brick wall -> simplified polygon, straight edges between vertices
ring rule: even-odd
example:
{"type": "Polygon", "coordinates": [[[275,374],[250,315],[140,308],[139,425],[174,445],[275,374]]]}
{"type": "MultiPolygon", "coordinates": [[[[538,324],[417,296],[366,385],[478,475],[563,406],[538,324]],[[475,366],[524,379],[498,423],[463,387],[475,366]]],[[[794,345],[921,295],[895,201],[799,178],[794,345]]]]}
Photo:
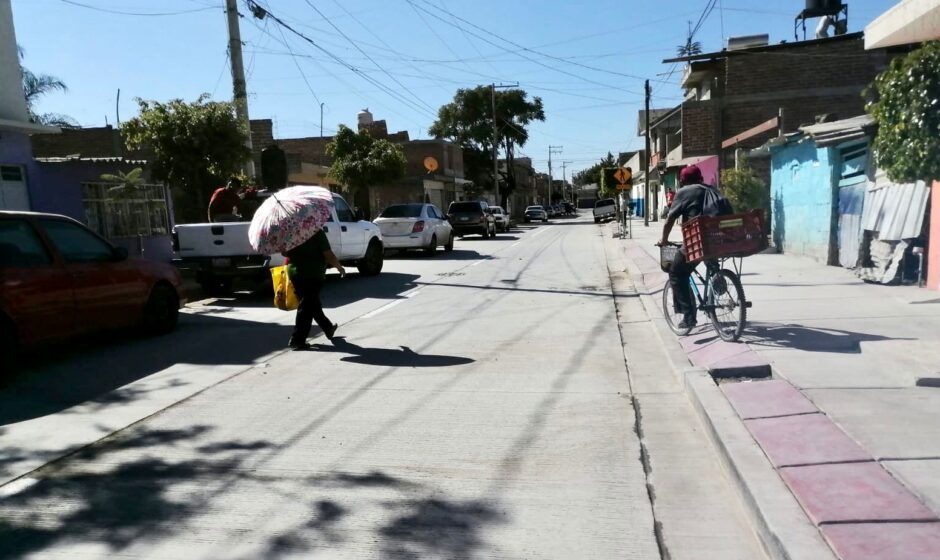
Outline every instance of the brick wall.
{"type": "Polygon", "coordinates": [[[33,155],[38,158],[47,157],[62,157],[79,154],[83,157],[112,157],[125,155],[124,144],[119,131],[111,126],[73,129],[62,129],[61,134],[37,134],[32,136],[33,155]]]}
{"type": "Polygon", "coordinates": [[[717,121],[718,113],[718,104],[714,99],[705,101],[687,101],[682,104],[682,135],[683,157],[714,154],[716,145],[719,145],[717,121]]]}

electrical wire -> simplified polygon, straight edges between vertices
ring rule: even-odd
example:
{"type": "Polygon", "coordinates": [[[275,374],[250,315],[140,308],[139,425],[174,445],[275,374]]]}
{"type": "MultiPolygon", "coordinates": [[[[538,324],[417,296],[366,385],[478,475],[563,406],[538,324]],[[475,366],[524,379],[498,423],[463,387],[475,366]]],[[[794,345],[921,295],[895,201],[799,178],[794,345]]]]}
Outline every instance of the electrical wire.
{"type": "Polygon", "coordinates": [[[73,0],[59,0],[62,2],[69,5],[80,7],[96,11],[118,15],[155,17],[183,15],[187,14],[219,9],[224,9],[220,6],[212,7],[206,6],[206,7],[187,10],[183,10],[172,12],[130,12],[105,8],[84,3],[73,0]]]}

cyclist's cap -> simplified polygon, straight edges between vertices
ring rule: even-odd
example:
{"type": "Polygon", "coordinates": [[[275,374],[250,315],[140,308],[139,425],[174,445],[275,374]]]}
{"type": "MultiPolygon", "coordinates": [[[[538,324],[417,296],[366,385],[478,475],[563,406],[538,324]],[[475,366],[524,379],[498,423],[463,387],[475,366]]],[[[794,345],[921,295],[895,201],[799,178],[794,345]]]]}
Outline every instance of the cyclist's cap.
{"type": "Polygon", "coordinates": [[[688,165],[680,171],[679,178],[680,185],[693,184],[699,184],[703,182],[703,176],[701,171],[697,165],[688,165]]]}

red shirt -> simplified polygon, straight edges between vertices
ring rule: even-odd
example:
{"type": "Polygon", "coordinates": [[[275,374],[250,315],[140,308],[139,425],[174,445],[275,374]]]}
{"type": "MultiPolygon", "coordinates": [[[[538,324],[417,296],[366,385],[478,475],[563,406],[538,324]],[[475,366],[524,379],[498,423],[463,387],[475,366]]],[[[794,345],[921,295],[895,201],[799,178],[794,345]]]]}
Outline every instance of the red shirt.
{"type": "Polygon", "coordinates": [[[236,192],[225,187],[220,187],[214,191],[209,203],[208,214],[210,220],[219,215],[224,214],[232,214],[234,208],[241,208],[241,201],[236,192]]]}
{"type": "Polygon", "coordinates": [[[675,192],[671,191],[667,191],[666,195],[666,199],[667,205],[671,205],[675,196],[675,192]]]}

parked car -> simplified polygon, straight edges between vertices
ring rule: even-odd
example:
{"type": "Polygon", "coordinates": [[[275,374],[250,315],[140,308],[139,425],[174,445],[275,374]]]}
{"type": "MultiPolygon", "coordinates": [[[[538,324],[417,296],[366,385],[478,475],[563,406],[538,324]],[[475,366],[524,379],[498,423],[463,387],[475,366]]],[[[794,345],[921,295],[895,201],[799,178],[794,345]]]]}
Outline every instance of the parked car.
{"type": "MultiPolygon", "coordinates": [[[[173,231],[173,247],[177,255],[173,262],[179,269],[194,271],[197,280],[206,292],[224,294],[231,290],[235,278],[248,278],[263,286],[270,285],[270,268],[284,264],[285,260],[281,254],[267,255],[260,254],[249,245],[248,238],[249,222],[229,222],[177,225],[173,231]]],[[[341,196],[333,194],[334,206],[331,210],[331,217],[324,229],[334,253],[344,265],[357,267],[360,274],[367,276],[379,274],[383,267],[384,251],[382,234],[378,226],[371,222],[359,219],[341,196]]]]}
{"type": "Polygon", "coordinates": [[[529,223],[527,222],[536,221],[547,222],[548,218],[548,215],[546,211],[542,206],[535,205],[533,206],[528,206],[524,213],[524,222],[529,223]]]}
{"type": "Polygon", "coordinates": [[[607,199],[601,199],[596,201],[593,211],[594,222],[599,223],[603,220],[611,220],[616,218],[616,204],[614,199],[609,198],[607,199]]]}
{"type": "Polygon", "coordinates": [[[128,257],[127,249],[113,245],[77,221],[61,215],[37,213],[0,211],[0,371],[12,367],[17,353],[23,350],[47,347],[74,337],[101,331],[139,326],[151,334],[162,334],[171,331],[177,324],[179,307],[185,303],[179,271],[167,264],[128,257]]]}
{"type": "Polygon", "coordinates": [[[448,209],[448,219],[458,237],[473,234],[480,234],[485,239],[496,235],[496,221],[488,204],[484,201],[467,201],[463,202],[452,202],[448,209]]]}
{"type": "Polygon", "coordinates": [[[435,205],[422,203],[392,205],[384,209],[374,223],[381,229],[385,250],[396,249],[400,250],[421,249],[427,254],[434,254],[438,246],[443,246],[446,251],[452,251],[454,246],[454,229],[435,205]]]}
{"type": "Polygon", "coordinates": [[[497,231],[508,232],[510,228],[510,216],[501,206],[492,206],[491,208],[496,224],[497,231]]]}

